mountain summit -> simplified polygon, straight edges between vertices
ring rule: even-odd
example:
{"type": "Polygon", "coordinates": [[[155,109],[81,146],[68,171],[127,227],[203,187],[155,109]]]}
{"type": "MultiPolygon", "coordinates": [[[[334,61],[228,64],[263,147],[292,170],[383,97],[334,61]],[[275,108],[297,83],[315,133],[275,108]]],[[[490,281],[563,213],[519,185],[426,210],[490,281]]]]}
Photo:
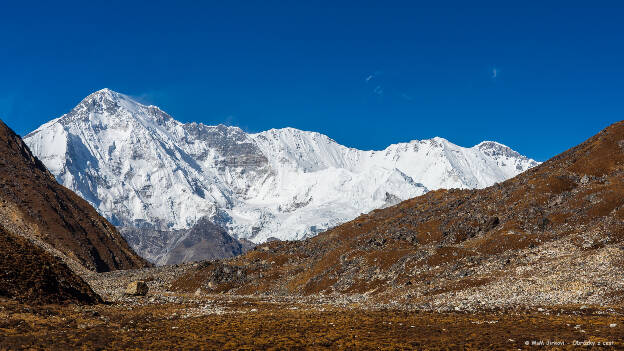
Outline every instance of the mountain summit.
{"type": "Polygon", "coordinates": [[[116,226],[161,233],[155,236],[135,235],[129,243],[143,255],[154,262],[163,262],[183,234],[179,231],[193,227],[203,216],[233,236],[262,242],[273,236],[283,240],[302,239],[354,218],[361,213],[389,205],[440,188],[482,188],[504,180],[538,164],[499,144],[481,144],[471,148],[460,147],[440,138],[395,144],[381,151],[364,151],[342,146],[325,135],[290,128],[274,129],[251,135],[236,127],[178,122],[157,107],[143,105],[125,95],[104,89],[90,95],[67,114],[43,125],[25,137],[25,141],[60,182],[85,198],[116,226]],[[163,230],[170,230],[172,235],[161,235],[163,230]]]}

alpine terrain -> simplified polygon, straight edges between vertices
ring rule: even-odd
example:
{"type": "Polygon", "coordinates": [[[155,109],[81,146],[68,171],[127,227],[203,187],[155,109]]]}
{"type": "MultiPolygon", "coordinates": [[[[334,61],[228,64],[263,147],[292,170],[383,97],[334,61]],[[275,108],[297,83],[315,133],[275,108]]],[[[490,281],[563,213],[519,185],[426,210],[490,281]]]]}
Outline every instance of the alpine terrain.
{"type": "Polygon", "coordinates": [[[219,257],[239,252],[238,245],[204,254],[198,247],[189,256],[182,251],[204,244],[222,228],[232,237],[262,243],[273,237],[282,240],[304,239],[377,208],[386,207],[439,188],[483,188],[508,179],[539,164],[496,142],[483,142],[471,148],[459,147],[442,138],[438,138],[394,144],[380,151],[364,151],[342,146],[325,135],[290,128],[274,129],[254,134],[247,133],[236,127],[178,122],[157,107],[142,105],[126,95],[103,89],[88,96],[68,113],[43,125],[24,138],[36,157],[43,162],[58,181],[84,198],[121,231],[135,250],[150,261],[160,264],[219,257]],[[189,232],[198,223],[212,226],[206,230],[198,228],[189,232]]]}
{"type": "MultiPolygon", "coordinates": [[[[20,137],[0,120],[0,233],[3,239],[1,255],[4,278],[15,277],[6,267],[18,270],[28,266],[37,266],[36,256],[46,261],[51,261],[50,255],[60,259],[76,272],[94,271],[96,272],[145,267],[150,265],[135,253],[113,225],[99,215],[97,211],[84,200],[71,191],[59,184],[41,162],[32,153],[20,137]],[[18,255],[10,248],[20,249],[23,254],[18,255]],[[31,244],[38,248],[30,248],[31,244]]],[[[41,274],[46,271],[66,277],[65,269],[56,263],[42,268],[41,274]]],[[[33,289],[37,284],[25,284],[33,289]]],[[[42,275],[41,280],[51,279],[42,275]]]]}
{"type": "Polygon", "coordinates": [[[388,208],[376,210],[304,241],[265,243],[244,255],[220,262],[204,262],[172,285],[183,291],[203,290],[222,293],[309,296],[331,296],[336,299],[348,297],[359,303],[377,303],[426,310],[449,311],[466,310],[474,312],[490,309],[547,306],[557,312],[564,306],[615,306],[624,303],[624,284],[622,280],[624,259],[624,122],[618,122],[581,144],[514,178],[484,189],[433,191],[388,208]]]}

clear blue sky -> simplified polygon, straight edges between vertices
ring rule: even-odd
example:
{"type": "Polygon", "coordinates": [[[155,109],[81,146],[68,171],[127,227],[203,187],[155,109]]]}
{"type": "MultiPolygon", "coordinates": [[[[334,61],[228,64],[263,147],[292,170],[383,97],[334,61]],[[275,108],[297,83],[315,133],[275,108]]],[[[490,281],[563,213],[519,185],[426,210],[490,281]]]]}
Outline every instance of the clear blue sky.
{"type": "Polygon", "coordinates": [[[502,1],[487,3],[466,2],[268,1],[160,2],[83,1],[79,2],[4,3],[0,12],[0,117],[22,136],[41,124],[68,111],[90,92],[106,87],[159,106],[178,120],[233,124],[252,132],[288,126],[325,133],[344,145],[366,149],[380,149],[392,143],[441,136],[463,146],[471,146],[482,140],[497,140],[533,158],[544,160],[582,141],[613,122],[624,119],[624,10],[614,2],[591,8],[575,3],[518,2],[516,7],[501,6],[502,1]]]}

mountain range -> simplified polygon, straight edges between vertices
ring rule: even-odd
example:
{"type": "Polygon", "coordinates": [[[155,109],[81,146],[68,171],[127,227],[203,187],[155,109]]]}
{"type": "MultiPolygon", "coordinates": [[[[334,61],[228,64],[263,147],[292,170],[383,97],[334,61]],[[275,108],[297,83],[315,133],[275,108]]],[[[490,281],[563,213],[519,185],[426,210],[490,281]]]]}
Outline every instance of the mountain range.
{"type": "Polygon", "coordinates": [[[508,309],[520,306],[580,306],[580,311],[591,306],[621,305],[624,300],[624,285],[621,278],[624,261],[624,122],[617,122],[585,142],[507,181],[482,189],[440,189],[387,208],[373,211],[304,241],[265,243],[244,255],[224,261],[205,262],[178,279],[173,285],[174,289],[192,292],[198,289],[213,293],[307,296],[318,295],[339,299],[349,296],[351,302],[372,303],[439,311],[508,309]]]}
{"type": "MultiPolygon", "coordinates": [[[[182,261],[189,257],[180,254],[182,246],[187,249],[206,241],[199,233],[218,235],[218,227],[234,238],[260,243],[272,238],[294,240],[307,238],[375,209],[389,206],[440,188],[483,188],[512,177],[539,164],[499,143],[487,141],[465,149],[439,137],[394,144],[380,151],[364,151],[344,146],[324,135],[290,128],[274,129],[258,133],[246,133],[238,127],[179,122],[155,106],[144,105],[125,95],[104,88],[88,96],[68,113],[41,126],[24,138],[34,155],[41,160],[58,181],[85,199],[121,231],[132,247],[142,256],[158,264],[177,263],[171,252],[182,261]],[[199,223],[212,223],[212,230],[192,229],[199,223]]],[[[214,257],[197,250],[194,259],[214,257]]]]}

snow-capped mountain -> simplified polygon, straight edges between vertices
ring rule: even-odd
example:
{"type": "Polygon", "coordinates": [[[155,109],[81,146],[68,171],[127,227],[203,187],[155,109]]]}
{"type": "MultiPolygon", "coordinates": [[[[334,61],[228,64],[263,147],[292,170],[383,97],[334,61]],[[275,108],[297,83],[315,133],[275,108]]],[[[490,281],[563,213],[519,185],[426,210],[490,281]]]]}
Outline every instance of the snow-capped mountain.
{"type": "MultiPolygon", "coordinates": [[[[274,129],[251,135],[236,127],[178,122],[157,107],[143,105],[122,94],[104,88],[88,96],[68,113],[43,125],[23,138],[33,152],[42,161],[61,183],[83,197],[116,226],[169,232],[177,237],[204,217],[226,229],[232,236],[262,242],[273,236],[283,240],[302,239],[376,208],[387,206],[437,188],[483,188],[523,172],[537,163],[498,143],[484,142],[470,148],[460,147],[440,138],[396,144],[379,151],[364,151],[342,146],[325,135],[290,128],[274,129]]],[[[145,244],[135,243],[135,247],[144,247],[138,252],[150,260],[161,262],[178,239],[159,234],[149,236],[149,242],[162,238],[161,248],[148,250],[145,244]]]]}

